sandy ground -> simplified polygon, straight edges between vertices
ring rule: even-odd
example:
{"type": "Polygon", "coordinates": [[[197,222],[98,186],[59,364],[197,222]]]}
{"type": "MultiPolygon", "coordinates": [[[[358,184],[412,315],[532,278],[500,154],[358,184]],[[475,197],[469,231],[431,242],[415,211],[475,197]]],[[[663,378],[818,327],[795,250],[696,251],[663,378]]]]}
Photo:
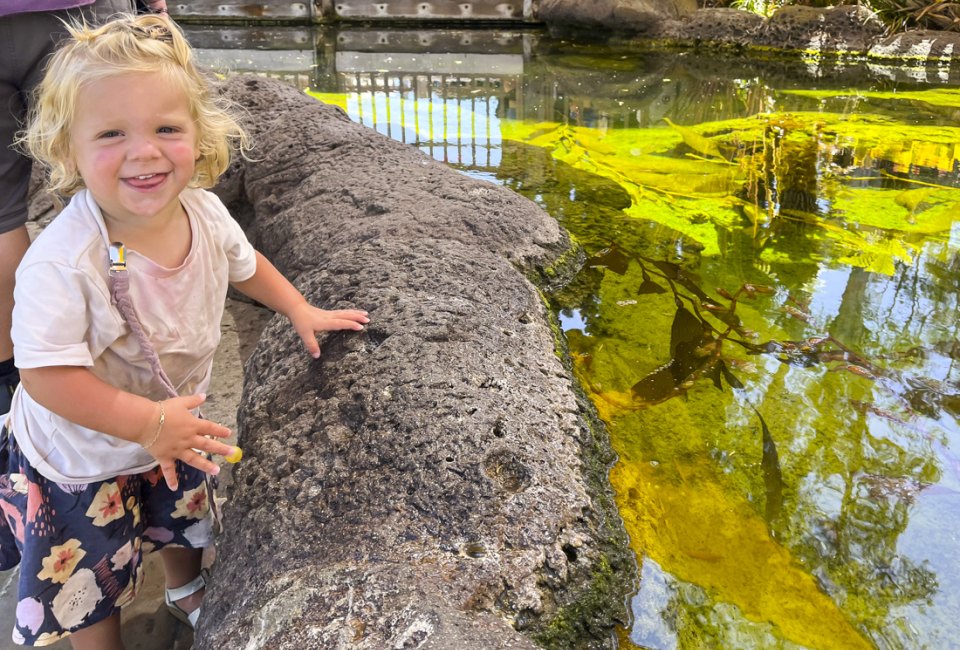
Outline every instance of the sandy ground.
{"type": "MultiPolygon", "coordinates": [[[[222,324],[222,340],[214,362],[213,377],[206,404],[203,409],[205,416],[230,428],[235,434],[228,442],[235,441],[236,413],[242,389],[243,365],[254,347],[262,329],[271,314],[267,310],[234,300],[228,300],[222,324]]],[[[192,631],[172,617],[167,611],[163,601],[163,570],[158,554],[150,554],[145,561],[145,584],[142,592],[133,603],[123,610],[123,637],[127,650],[189,650],[192,645],[192,631]]],[[[12,643],[11,636],[17,600],[16,596],[18,569],[0,573],[0,650],[11,650],[24,647],[12,643]]],[[[225,494],[225,488],[230,482],[229,464],[221,474],[220,494],[225,494]]],[[[46,647],[55,650],[65,650],[71,647],[67,639],[46,647]]],[[[213,561],[212,551],[204,558],[209,562],[213,561]]]]}

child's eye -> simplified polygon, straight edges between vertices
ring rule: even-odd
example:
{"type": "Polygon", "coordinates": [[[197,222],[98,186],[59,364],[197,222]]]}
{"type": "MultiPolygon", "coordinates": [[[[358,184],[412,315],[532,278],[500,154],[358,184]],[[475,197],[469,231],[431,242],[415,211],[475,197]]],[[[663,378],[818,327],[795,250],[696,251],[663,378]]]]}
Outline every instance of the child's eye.
{"type": "Polygon", "coordinates": [[[158,133],[165,134],[170,134],[177,133],[180,131],[177,127],[169,126],[164,126],[159,128],[158,129],[158,133]]]}
{"type": "Polygon", "coordinates": [[[109,130],[103,132],[98,136],[101,138],[115,138],[123,134],[118,130],[109,130]]]}

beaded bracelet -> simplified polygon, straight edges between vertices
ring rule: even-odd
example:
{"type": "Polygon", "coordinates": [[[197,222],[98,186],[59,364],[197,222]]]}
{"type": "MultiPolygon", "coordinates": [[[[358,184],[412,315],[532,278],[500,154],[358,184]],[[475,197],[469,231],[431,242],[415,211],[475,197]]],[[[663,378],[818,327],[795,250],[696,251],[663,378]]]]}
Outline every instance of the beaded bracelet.
{"type": "Polygon", "coordinates": [[[163,401],[158,401],[157,403],[160,408],[159,423],[155,434],[153,438],[149,443],[145,444],[141,443],[142,447],[145,449],[149,449],[152,445],[156,443],[159,438],[161,432],[165,422],[165,413],[164,408],[163,401]]]}

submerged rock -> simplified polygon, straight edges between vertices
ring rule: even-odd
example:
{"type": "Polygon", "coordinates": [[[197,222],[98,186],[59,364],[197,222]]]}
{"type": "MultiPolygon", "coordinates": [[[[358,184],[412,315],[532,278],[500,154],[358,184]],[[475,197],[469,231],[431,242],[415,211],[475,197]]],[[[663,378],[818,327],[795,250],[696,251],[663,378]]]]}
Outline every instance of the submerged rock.
{"type": "Polygon", "coordinates": [[[565,279],[579,262],[579,252],[555,221],[529,201],[505,189],[465,177],[411,148],[349,121],[340,110],[315,101],[279,82],[243,76],[229,81],[226,94],[247,108],[257,147],[251,159],[234,165],[219,189],[255,243],[315,303],[326,308],[361,307],[371,312],[365,332],[323,335],[321,360],[310,359],[283,318],[272,319],[247,366],[238,429],[245,458],[236,468],[215,568],[197,637],[197,648],[400,648],[609,647],[614,625],[625,622],[624,597],[636,578],[634,562],[605,477],[613,454],[557,350],[557,333],[536,285],[565,279]]]}

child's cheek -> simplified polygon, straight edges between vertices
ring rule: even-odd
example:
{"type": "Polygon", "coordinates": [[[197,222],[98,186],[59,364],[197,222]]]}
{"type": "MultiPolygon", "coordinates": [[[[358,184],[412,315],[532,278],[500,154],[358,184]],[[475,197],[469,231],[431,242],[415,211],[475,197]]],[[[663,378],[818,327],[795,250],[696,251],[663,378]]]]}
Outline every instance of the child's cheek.
{"type": "Polygon", "coordinates": [[[91,158],[91,162],[93,167],[99,170],[108,169],[108,168],[118,166],[120,162],[118,155],[112,151],[104,149],[96,151],[91,158]]]}
{"type": "Polygon", "coordinates": [[[118,176],[122,161],[116,154],[106,150],[97,150],[78,157],[73,162],[75,171],[80,175],[88,187],[92,182],[96,184],[96,179],[104,180],[118,176]]]}
{"type": "Polygon", "coordinates": [[[190,142],[184,142],[182,143],[178,143],[171,149],[171,155],[178,161],[190,161],[191,165],[198,157],[199,153],[196,147],[190,142]]]}

